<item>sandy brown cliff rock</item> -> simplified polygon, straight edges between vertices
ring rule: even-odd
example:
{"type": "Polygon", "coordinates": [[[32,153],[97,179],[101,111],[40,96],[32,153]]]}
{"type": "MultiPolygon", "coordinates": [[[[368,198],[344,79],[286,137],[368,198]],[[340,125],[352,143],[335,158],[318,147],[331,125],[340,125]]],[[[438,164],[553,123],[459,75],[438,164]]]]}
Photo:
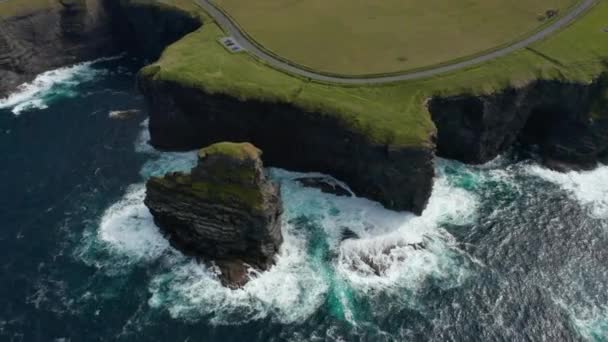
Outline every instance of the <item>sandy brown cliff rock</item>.
{"type": "Polygon", "coordinates": [[[266,178],[260,157],[262,152],[249,143],[219,143],[200,150],[198,165],[188,173],[170,173],[163,177],[151,178],[147,183],[147,192],[145,203],[151,211],[158,226],[167,234],[173,245],[188,254],[198,256],[206,261],[215,263],[221,271],[221,278],[225,285],[236,287],[241,286],[248,281],[247,269],[266,270],[272,266],[274,257],[282,242],[280,219],[282,208],[279,187],[266,178]]]}

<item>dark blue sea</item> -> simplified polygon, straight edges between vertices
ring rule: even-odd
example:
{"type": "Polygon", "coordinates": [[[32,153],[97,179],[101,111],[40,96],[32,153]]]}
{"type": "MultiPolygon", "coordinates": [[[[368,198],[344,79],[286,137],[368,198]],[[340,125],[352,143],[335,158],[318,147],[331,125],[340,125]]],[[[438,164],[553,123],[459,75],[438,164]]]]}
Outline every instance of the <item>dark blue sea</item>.
{"type": "Polygon", "coordinates": [[[143,100],[134,87],[134,75],[140,63],[125,56],[84,63],[44,73],[0,103],[0,341],[453,341],[608,341],[608,166],[589,172],[555,173],[512,151],[481,167],[438,159],[436,184],[427,210],[421,217],[389,211],[366,199],[335,197],[294,183],[297,173],[276,169],[269,170],[275,180],[282,183],[285,211],[282,228],[285,240],[274,268],[258,276],[239,291],[222,288],[215,273],[172,248],[160,234],[143,202],[146,178],[173,170],[188,170],[195,161],[195,153],[161,153],[148,146],[147,123],[143,100]],[[111,111],[138,109],[142,114],[125,119],[110,118],[111,111]],[[361,238],[341,241],[344,227],[354,231],[361,238]]]}

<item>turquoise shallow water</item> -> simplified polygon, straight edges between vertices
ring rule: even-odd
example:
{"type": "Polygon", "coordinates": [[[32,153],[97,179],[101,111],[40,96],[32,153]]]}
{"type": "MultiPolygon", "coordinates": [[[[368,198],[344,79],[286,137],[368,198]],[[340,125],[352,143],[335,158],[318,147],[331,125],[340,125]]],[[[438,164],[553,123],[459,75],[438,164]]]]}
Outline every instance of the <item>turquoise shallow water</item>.
{"type": "Polygon", "coordinates": [[[278,169],[268,170],[276,181],[281,182],[285,208],[283,231],[286,240],[273,270],[256,276],[245,288],[235,291],[222,288],[213,272],[173,249],[160,234],[143,203],[145,178],[171,170],[188,170],[195,161],[195,153],[161,153],[148,146],[145,116],[122,121],[109,118],[109,111],[142,108],[142,100],[135,92],[132,79],[138,63],[125,57],[82,64],[42,74],[37,80],[8,99],[0,100],[0,162],[3,182],[0,187],[0,249],[3,258],[0,276],[0,340],[15,341],[374,341],[454,341],[608,340],[607,291],[608,166],[589,173],[556,174],[512,153],[477,168],[442,159],[437,162],[438,177],[429,206],[421,217],[386,210],[366,199],[340,198],[303,188],[293,181],[300,174],[278,169]],[[354,231],[361,239],[340,241],[344,227],[354,231]]]}

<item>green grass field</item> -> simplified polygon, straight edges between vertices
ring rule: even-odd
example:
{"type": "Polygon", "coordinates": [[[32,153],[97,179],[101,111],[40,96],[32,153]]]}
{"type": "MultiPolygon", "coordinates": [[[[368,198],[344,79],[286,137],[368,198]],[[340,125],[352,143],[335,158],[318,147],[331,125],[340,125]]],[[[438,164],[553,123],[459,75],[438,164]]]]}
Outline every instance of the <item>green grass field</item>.
{"type": "Polygon", "coordinates": [[[430,135],[436,130],[425,105],[425,100],[434,95],[478,94],[491,94],[510,86],[517,87],[538,79],[553,79],[571,82],[589,82],[606,70],[605,62],[608,58],[608,33],[603,31],[608,25],[608,1],[602,1],[577,22],[546,40],[502,58],[470,68],[422,80],[375,86],[344,86],[318,83],[292,76],[271,68],[246,53],[231,54],[216,41],[225,34],[215,23],[209,23],[169,47],[158,62],[144,69],[143,73],[153,79],[174,82],[201,89],[207,92],[227,94],[244,100],[252,99],[270,102],[287,102],[308,111],[315,111],[338,117],[349,127],[368,136],[371,141],[402,146],[419,146],[428,144],[430,135]]]}
{"type": "Polygon", "coordinates": [[[556,10],[563,14],[578,0],[399,0],[262,0],[254,1],[232,0],[212,0],[216,5],[233,18],[246,33],[262,46],[276,55],[307,68],[328,73],[347,75],[363,75],[392,73],[428,67],[470,56],[507,44],[527,35],[552,21],[548,19],[540,20],[548,10],[556,10]]]}

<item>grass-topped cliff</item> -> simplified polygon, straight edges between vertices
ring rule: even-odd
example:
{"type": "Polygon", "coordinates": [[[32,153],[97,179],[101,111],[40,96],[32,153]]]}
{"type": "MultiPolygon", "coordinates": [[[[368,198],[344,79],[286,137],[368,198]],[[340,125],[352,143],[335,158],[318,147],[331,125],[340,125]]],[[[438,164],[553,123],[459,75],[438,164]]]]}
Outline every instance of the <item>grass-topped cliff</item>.
{"type": "Polygon", "coordinates": [[[226,34],[214,23],[209,21],[200,29],[167,48],[158,62],[144,69],[143,74],[151,79],[175,82],[216,94],[226,94],[243,100],[254,99],[270,102],[283,102],[290,103],[307,111],[321,112],[338,118],[355,131],[362,132],[375,142],[401,146],[414,146],[427,145],[435,129],[425,105],[425,100],[435,95],[476,94],[491,94],[509,87],[518,87],[539,79],[550,79],[574,82],[589,82],[605,70],[604,62],[608,55],[608,34],[604,29],[608,25],[604,20],[608,15],[608,3],[600,2],[587,14],[569,27],[549,38],[528,48],[485,64],[427,79],[374,86],[345,86],[319,83],[286,74],[273,69],[246,53],[231,54],[216,41],[226,34]]]}

